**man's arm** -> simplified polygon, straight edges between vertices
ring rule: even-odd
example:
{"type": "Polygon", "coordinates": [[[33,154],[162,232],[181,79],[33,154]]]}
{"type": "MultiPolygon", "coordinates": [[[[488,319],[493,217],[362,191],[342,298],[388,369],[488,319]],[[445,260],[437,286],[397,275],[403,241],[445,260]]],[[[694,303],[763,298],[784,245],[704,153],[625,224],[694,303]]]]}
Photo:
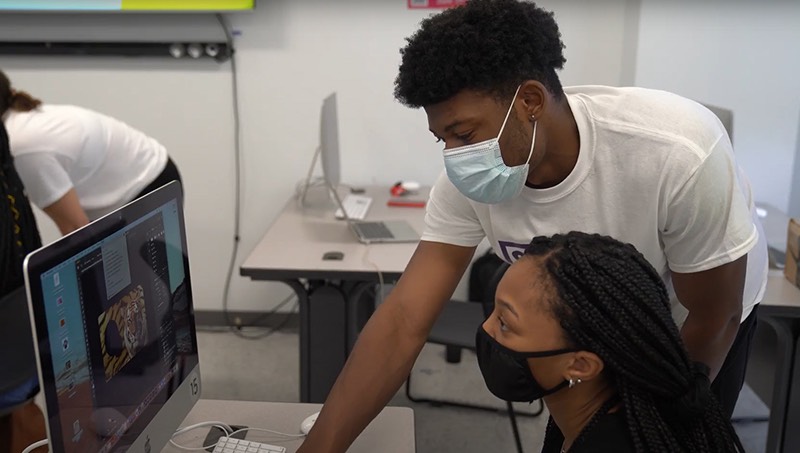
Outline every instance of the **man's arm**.
{"type": "Polygon", "coordinates": [[[89,219],[80,205],[78,197],[74,188],[70,190],[57,201],[42,209],[56,224],[63,236],[89,223],[89,219]]]}
{"type": "Polygon", "coordinates": [[[742,303],[747,264],[747,254],[734,261],[706,271],[694,273],[672,273],[672,280],[678,299],[690,312],[681,330],[681,335],[691,358],[706,364],[710,369],[710,381],[716,377],[737,334],[742,314],[742,303]]]}
{"type": "Polygon", "coordinates": [[[314,426],[298,453],[332,453],[345,452],[355,439],[395,394],[407,377],[420,351],[435,320],[450,297],[471,260],[475,248],[421,241],[397,285],[368,321],[343,369],[334,385],[314,426]]]}

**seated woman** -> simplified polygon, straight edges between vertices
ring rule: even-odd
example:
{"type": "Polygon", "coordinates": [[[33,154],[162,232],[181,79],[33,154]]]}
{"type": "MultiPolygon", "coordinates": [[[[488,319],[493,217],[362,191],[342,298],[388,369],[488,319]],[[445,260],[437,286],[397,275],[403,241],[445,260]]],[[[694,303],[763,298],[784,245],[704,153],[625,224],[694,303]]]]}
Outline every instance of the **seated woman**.
{"type": "Polygon", "coordinates": [[[710,390],[706,366],[690,361],[671,315],[667,291],[659,275],[634,247],[604,236],[574,233],[533,239],[522,258],[509,268],[498,286],[494,312],[478,330],[476,338],[479,364],[488,388],[499,398],[510,401],[531,401],[542,397],[551,415],[542,452],[616,452],[744,452],[736,433],[710,390]]]}

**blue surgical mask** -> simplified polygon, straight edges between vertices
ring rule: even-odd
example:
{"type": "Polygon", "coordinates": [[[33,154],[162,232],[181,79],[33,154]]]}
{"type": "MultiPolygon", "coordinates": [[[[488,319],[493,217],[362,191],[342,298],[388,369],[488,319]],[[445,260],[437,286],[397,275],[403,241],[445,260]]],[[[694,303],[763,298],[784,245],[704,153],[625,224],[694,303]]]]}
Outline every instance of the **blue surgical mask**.
{"type": "Polygon", "coordinates": [[[507,166],[503,160],[500,148],[499,140],[512,110],[515,100],[520,88],[518,87],[497,137],[477,143],[445,150],[444,155],[445,168],[449,179],[463,195],[475,201],[488,204],[495,204],[510,200],[519,195],[523,188],[529,172],[529,164],[533,151],[536,134],[536,122],[534,121],[532,141],[528,158],[524,164],[512,167],[507,166]]]}

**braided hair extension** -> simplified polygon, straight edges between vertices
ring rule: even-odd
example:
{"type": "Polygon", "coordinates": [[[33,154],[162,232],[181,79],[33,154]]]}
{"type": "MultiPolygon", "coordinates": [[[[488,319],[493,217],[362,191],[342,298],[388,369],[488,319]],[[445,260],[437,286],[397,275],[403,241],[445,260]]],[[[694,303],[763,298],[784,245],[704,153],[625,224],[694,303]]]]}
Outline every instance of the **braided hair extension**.
{"type": "MultiPolygon", "coordinates": [[[[572,232],[565,235],[534,238],[524,255],[539,259],[556,290],[557,297],[551,299],[551,308],[572,346],[596,353],[605,363],[604,370],[622,402],[631,439],[637,452],[657,453],[694,452],[744,452],[743,448],[730,422],[711,393],[707,366],[691,361],[671,315],[668,293],[660,275],[633,246],[606,236],[572,232]]],[[[599,411],[581,432],[589,431],[602,415],[599,411]]]]}
{"type": "Polygon", "coordinates": [[[26,254],[40,247],[41,240],[32,209],[25,193],[23,184],[14,167],[7,134],[4,125],[0,121],[0,298],[23,284],[23,262],[26,254]]]}

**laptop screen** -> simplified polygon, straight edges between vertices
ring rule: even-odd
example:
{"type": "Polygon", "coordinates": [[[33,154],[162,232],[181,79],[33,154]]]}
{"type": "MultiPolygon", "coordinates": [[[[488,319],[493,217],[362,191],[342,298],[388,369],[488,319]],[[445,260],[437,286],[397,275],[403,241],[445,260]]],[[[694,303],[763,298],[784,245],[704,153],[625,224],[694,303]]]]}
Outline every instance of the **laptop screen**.
{"type": "Polygon", "coordinates": [[[135,441],[197,365],[197,348],[180,192],[178,185],[162,189],[30,255],[26,267],[34,322],[36,326],[43,389],[47,403],[48,429],[53,452],[77,453],[123,451],[135,441]]]}

